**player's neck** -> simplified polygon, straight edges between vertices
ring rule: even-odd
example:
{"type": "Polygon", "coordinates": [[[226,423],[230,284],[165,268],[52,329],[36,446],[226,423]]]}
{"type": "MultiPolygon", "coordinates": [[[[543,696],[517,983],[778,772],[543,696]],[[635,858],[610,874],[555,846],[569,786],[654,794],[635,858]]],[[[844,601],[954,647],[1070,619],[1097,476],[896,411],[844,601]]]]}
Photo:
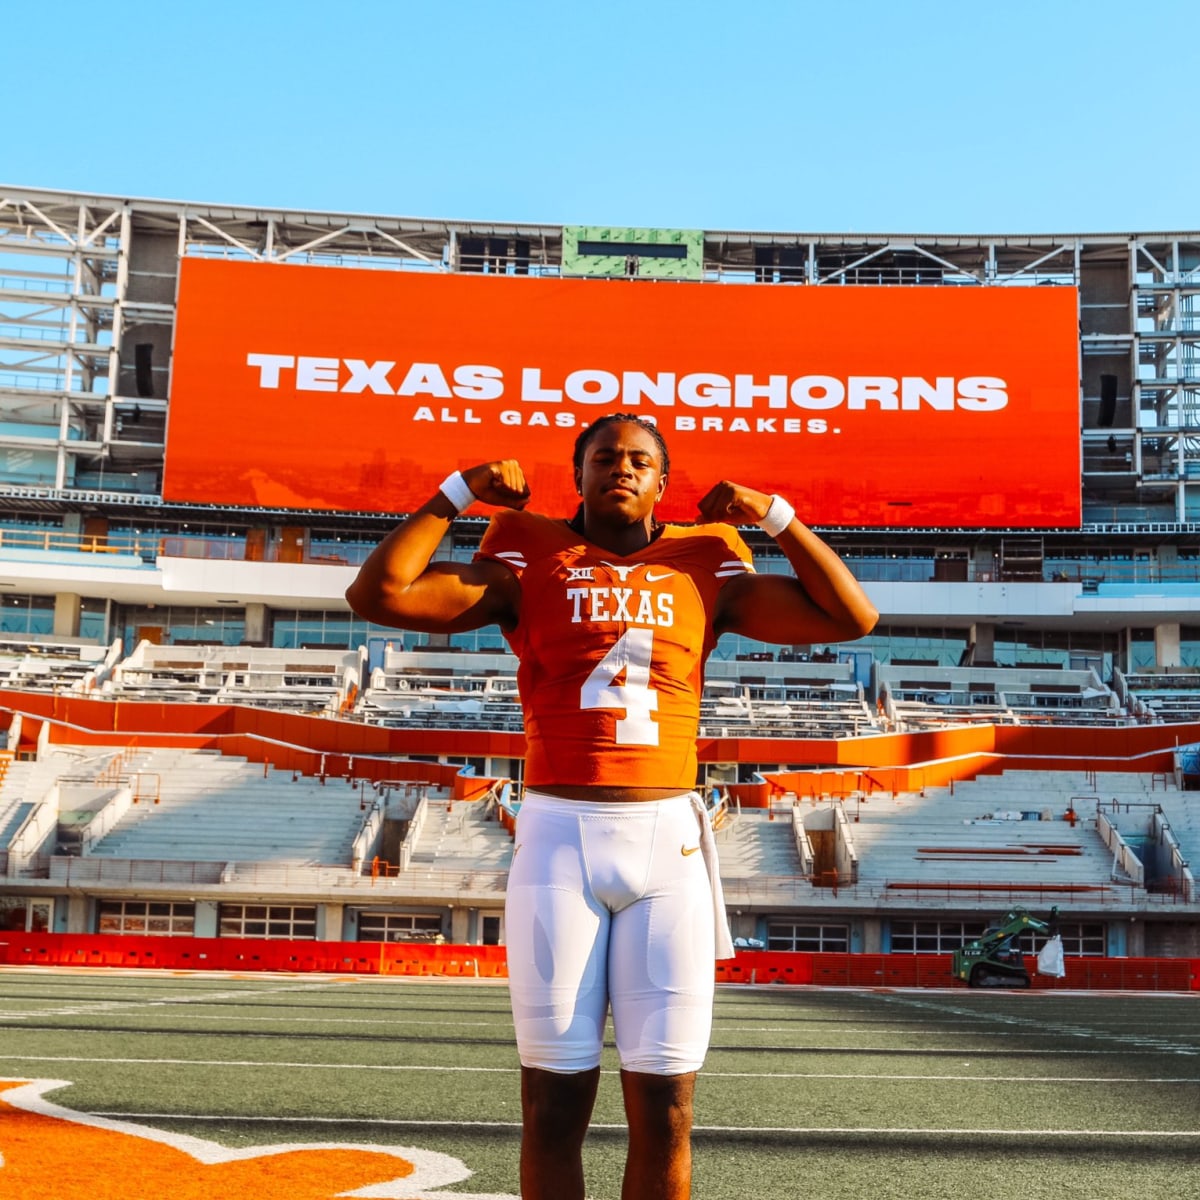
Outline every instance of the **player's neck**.
{"type": "Polygon", "coordinates": [[[594,545],[620,556],[626,556],[635,553],[653,541],[659,528],[651,516],[628,525],[616,525],[590,518],[585,513],[582,522],[582,531],[585,538],[594,545]]]}

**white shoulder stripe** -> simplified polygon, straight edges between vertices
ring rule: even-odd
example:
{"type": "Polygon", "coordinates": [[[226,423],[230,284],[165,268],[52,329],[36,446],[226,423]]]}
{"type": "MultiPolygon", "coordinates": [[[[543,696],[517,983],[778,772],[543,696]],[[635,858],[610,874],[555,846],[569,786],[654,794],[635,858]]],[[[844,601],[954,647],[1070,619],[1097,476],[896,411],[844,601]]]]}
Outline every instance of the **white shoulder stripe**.
{"type": "Polygon", "coordinates": [[[496,558],[509,559],[514,561],[523,562],[527,561],[524,553],[519,551],[500,551],[495,554],[496,558]]]}
{"type": "Polygon", "coordinates": [[[755,573],[753,565],[739,559],[722,561],[719,569],[714,572],[716,577],[724,577],[747,573],[755,573]]]}

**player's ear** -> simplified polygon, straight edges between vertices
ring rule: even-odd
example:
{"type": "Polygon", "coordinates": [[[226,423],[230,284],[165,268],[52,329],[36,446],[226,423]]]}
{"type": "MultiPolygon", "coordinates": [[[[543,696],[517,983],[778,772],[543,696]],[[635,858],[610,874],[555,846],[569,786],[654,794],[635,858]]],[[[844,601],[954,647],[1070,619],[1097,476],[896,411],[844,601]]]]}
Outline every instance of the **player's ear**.
{"type": "Polygon", "coordinates": [[[658,482],[656,497],[656,501],[661,499],[664,493],[668,480],[668,476],[664,475],[661,475],[658,482]]]}
{"type": "Polygon", "coordinates": [[[574,480],[576,493],[582,495],[582,472],[580,468],[575,468],[574,473],[574,480]]]}

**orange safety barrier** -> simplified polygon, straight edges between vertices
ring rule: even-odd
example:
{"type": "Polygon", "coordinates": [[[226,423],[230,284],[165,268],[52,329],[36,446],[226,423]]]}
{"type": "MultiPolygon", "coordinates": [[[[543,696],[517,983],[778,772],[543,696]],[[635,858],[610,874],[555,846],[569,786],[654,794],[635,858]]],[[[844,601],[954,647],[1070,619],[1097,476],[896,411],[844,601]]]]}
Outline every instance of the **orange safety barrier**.
{"type": "MultiPolygon", "coordinates": [[[[501,979],[508,977],[505,947],[448,944],[335,942],[169,937],[142,935],[84,935],[4,931],[0,933],[0,965],[39,965],[197,970],[307,972],[501,979]]],[[[877,987],[966,987],[952,977],[950,954],[882,954],[814,953],[749,950],[714,965],[717,983],[877,987]]],[[[1064,979],[1032,974],[1031,987],[1038,990],[1200,991],[1200,958],[1067,958],[1064,979]]],[[[1032,953],[1026,963],[1033,970],[1032,953]]]]}

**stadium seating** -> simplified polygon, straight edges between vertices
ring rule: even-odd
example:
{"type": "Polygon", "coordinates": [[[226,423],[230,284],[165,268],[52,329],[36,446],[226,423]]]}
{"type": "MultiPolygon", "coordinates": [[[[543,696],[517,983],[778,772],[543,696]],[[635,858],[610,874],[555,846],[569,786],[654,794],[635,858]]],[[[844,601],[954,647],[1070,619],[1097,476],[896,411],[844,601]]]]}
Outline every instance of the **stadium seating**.
{"type": "Polygon", "coordinates": [[[731,811],[729,818],[718,825],[716,836],[722,879],[730,900],[766,890],[775,895],[793,892],[800,885],[808,886],[807,870],[797,847],[789,809],[778,805],[775,810],[747,808],[731,811]]]}
{"type": "Polygon", "coordinates": [[[1070,798],[1062,794],[1063,781],[1050,781],[1042,773],[1021,773],[1022,779],[986,776],[951,788],[929,788],[923,793],[871,797],[856,808],[850,832],[859,862],[859,882],[887,888],[915,885],[952,888],[1004,887],[1015,893],[1061,888],[1106,889],[1113,883],[1113,856],[1098,835],[1091,820],[1066,821],[1070,798]]]}
{"type": "Polygon", "coordinates": [[[457,884],[466,876],[471,877],[475,887],[488,885],[501,892],[514,847],[511,836],[498,819],[495,804],[491,800],[453,801],[443,795],[431,795],[425,800],[426,810],[404,869],[407,881],[419,886],[442,882],[457,884]]]}
{"type": "Polygon", "coordinates": [[[1113,726],[1135,723],[1113,690],[1100,681],[1094,671],[1045,670],[1036,668],[905,666],[889,664],[877,668],[882,706],[895,729],[906,730],[943,727],[967,723],[1014,724],[1046,723],[1113,726]]]}
{"type": "Polygon", "coordinates": [[[242,703],[290,711],[337,714],[357,690],[361,680],[364,651],[285,649],[238,646],[161,646],[142,641],[127,658],[117,664],[102,690],[129,698],[218,703],[242,703]]]}
{"type": "Polygon", "coordinates": [[[6,636],[0,640],[0,686],[33,690],[84,690],[105,660],[109,648],[91,643],[6,636]]]}
{"type": "Polygon", "coordinates": [[[294,777],[291,772],[269,770],[243,760],[202,751],[157,750],[140,753],[129,766],[134,799],[113,829],[90,849],[90,856],[136,860],[249,861],[351,867],[354,838],[364,818],[362,791],[339,779],[324,785],[318,778],[294,777]]]}
{"type": "Polygon", "coordinates": [[[524,727],[516,687],[516,661],[513,656],[497,653],[462,655],[448,651],[417,653],[389,647],[384,650],[382,665],[374,668],[353,709],[353,714],[368,723],[399,728],[460,727],[518,732],[524,727]]]}
{"type": "Polygon", "coordinates": [[[1151,671],[1134,672],[1122,676],[1119,671],[1114,672],[1119,685],[1127,690],[1131,710],[1145,721],[1155,723],[1176,723],[1200,721],[1200,672],[1193,668],[1178,667],[1151,671]]]}

